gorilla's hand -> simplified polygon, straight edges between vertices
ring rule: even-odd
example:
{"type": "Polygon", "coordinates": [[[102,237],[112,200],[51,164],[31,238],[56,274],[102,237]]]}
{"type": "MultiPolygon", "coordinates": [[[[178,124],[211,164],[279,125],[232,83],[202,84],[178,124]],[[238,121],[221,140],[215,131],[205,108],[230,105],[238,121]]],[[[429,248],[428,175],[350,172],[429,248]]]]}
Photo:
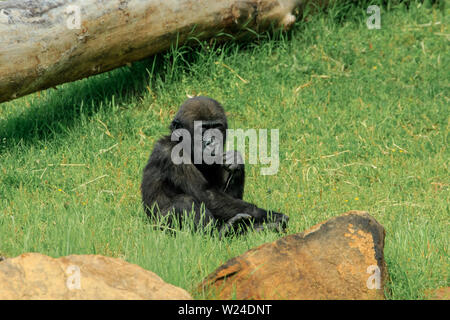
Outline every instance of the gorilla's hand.
{"type": "Polygon", "coordinates": [[[228,171],[233,172],[237,170],[242,169],[244,166],[244,162],[242,156],[239,151],[231,150],[229,150],[223,154],[223,168],[228,171]]]}
{"type": "Polygon", "coordinates": [[[281,213],[277,212],[272,212],[267,215],[267,217],[265,221],[259,221],[254,224],[254,229],[257,231],[267,230],[271,230],[280,232],[284,232],[287,226],[289,219],[289,217],[281,213]]]}
{"type": "Polygon", "coordinates": [[[269,230],[271,231],[284,232],[287,226],[288,220],[289,222],[289,217],[281,213],[276,212],[272,212],[268,215],[267,220],[256,222],[251,215],[242,213],[236,215],[224,223],[220,230],[219,235],[219,239],[230,234],[240,234],[249,227],[252,226],[255,231],[269,230]]]}
{"type": "Polygon", "coordinates": [[[239,225],[244,226],[248,221],[249,225],[252,218],[252,216],[248,214],[246,214],[241,213],[236,215],[224,223],[224,224],[221,228],[219,233],[219,237],[220,239],[225,236],[229,235],[231,233],[242,233],[243,230],[239,228],[239,225]]]}

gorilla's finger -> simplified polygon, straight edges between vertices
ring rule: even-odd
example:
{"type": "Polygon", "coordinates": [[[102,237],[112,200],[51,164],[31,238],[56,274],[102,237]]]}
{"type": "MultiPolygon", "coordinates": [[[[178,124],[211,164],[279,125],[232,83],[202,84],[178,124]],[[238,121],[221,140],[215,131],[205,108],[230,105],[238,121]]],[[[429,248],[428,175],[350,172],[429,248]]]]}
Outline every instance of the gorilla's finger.
{"type": "Polygon", "coordinates": [[[252,217],[251,215],[243,213],[241,213],[236,215],[227,221],[227,224],[232,225],[233,225],[238,221],[251,219],[252,217]]]}
{"type": "Polygon", "coordinates": [[[241,214],[237,214],[226,222],[222,227],[219,232],[219,236],[220,240],[223,236],[229,235],[227,234],[234,228],[232,227],[236,226],[239,222],[251,220],[252,216],[248,214],[240,213],[241,214]]]}

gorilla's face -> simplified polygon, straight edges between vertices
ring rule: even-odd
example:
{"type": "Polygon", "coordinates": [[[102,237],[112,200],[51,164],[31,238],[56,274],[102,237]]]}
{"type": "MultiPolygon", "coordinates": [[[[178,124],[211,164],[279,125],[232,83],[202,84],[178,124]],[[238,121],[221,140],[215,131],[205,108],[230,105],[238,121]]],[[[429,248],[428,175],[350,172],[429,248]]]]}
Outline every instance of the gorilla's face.
{"type": "Polygon", "coordinates": [[[171,127],[172,132],[177,129],[185,129],[189,131],[192,145],[191,148],[192,152],[191,157],[194,164],[210,165],[221,160],[226,139],[227,121],[223,107],[216,101],[210,98],[204,97],[196,97],[186,100],[183,104],[172,122],[171,127]]]}

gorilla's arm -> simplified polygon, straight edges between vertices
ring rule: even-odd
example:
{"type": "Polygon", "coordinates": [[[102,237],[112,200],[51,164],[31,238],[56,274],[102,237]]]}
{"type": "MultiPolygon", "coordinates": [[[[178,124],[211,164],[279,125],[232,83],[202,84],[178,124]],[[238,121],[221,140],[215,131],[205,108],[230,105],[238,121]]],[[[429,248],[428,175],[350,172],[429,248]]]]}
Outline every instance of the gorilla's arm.
{"type": "Polygon", "coordinates": [[[245,182],[245,166],[241,154],[237,151],[232,150],[225,152],[223,157],[222,174],[223,177],[222,190],[234,198],[243,199],[244,188],[245,182]]]}
{"type": "Polygon", "coordinates": [[[224,181],[222,186],[222,190],[227,194],[234,198],[243,199],[244,188],[245,182],[245,171],[242,164],[242,168],[239,168],[231,172],[229,171],[223,170],[224,181]]]}
{"type": "Polygon", "coordinates": [[[262,221],[266,220],[268,213],[266,210],[261,209],[254,205],[237,198],[233,198],[231,195],[226,193],[214,186],[211,186],[198,169],[193,164],[182,164],[178,165],[172,164],[170,168],[172,172],[168,175],[172,180],[171,182],[185,193],[194,197],[205,204],[208,209],[213,213],[215,218],[222,220],[227,220],[241,213],[245,213],[250,215],[257,221],[262,221]]]}

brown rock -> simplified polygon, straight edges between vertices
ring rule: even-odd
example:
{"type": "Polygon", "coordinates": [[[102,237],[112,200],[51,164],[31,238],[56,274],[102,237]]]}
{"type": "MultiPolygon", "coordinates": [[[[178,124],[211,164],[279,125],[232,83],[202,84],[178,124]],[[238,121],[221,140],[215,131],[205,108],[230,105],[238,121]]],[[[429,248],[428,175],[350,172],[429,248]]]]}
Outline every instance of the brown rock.
{"type": "Polygon", "coordinates": [[[450,300],[450,287],[444,287],[442,288],[441,288],[433,290],[426,290],[425,293],[426,298],[430,300],[450,300]]]}
{"type": "Polygon", "coordinates": [[[0,300],[7,299],[54,299],[58,300],[67,299],[193,299],[185,290],[166,283],[155,274],[136,265],[128,263],[120,259],[94,255],[73,255],[56,259],[36,253],[26,253],[15,258],[7,259],[0,263],[0,300]]]}
{"type": "Polygon", "coordinates": [[[384,299],[384,286],[387,276],[387,270],[383,255],[385,230],[377,221],[366,212],[351,211],[343,215],[319,224],[302,233],[288,236],[271,243],[262,245],[230,260],[205,279],[200,288],[208,298],[228,299],[232,298],[241,299],[384,299]],[[376,270],[379,275],[377,283],[376,279],[376,270]]]}

